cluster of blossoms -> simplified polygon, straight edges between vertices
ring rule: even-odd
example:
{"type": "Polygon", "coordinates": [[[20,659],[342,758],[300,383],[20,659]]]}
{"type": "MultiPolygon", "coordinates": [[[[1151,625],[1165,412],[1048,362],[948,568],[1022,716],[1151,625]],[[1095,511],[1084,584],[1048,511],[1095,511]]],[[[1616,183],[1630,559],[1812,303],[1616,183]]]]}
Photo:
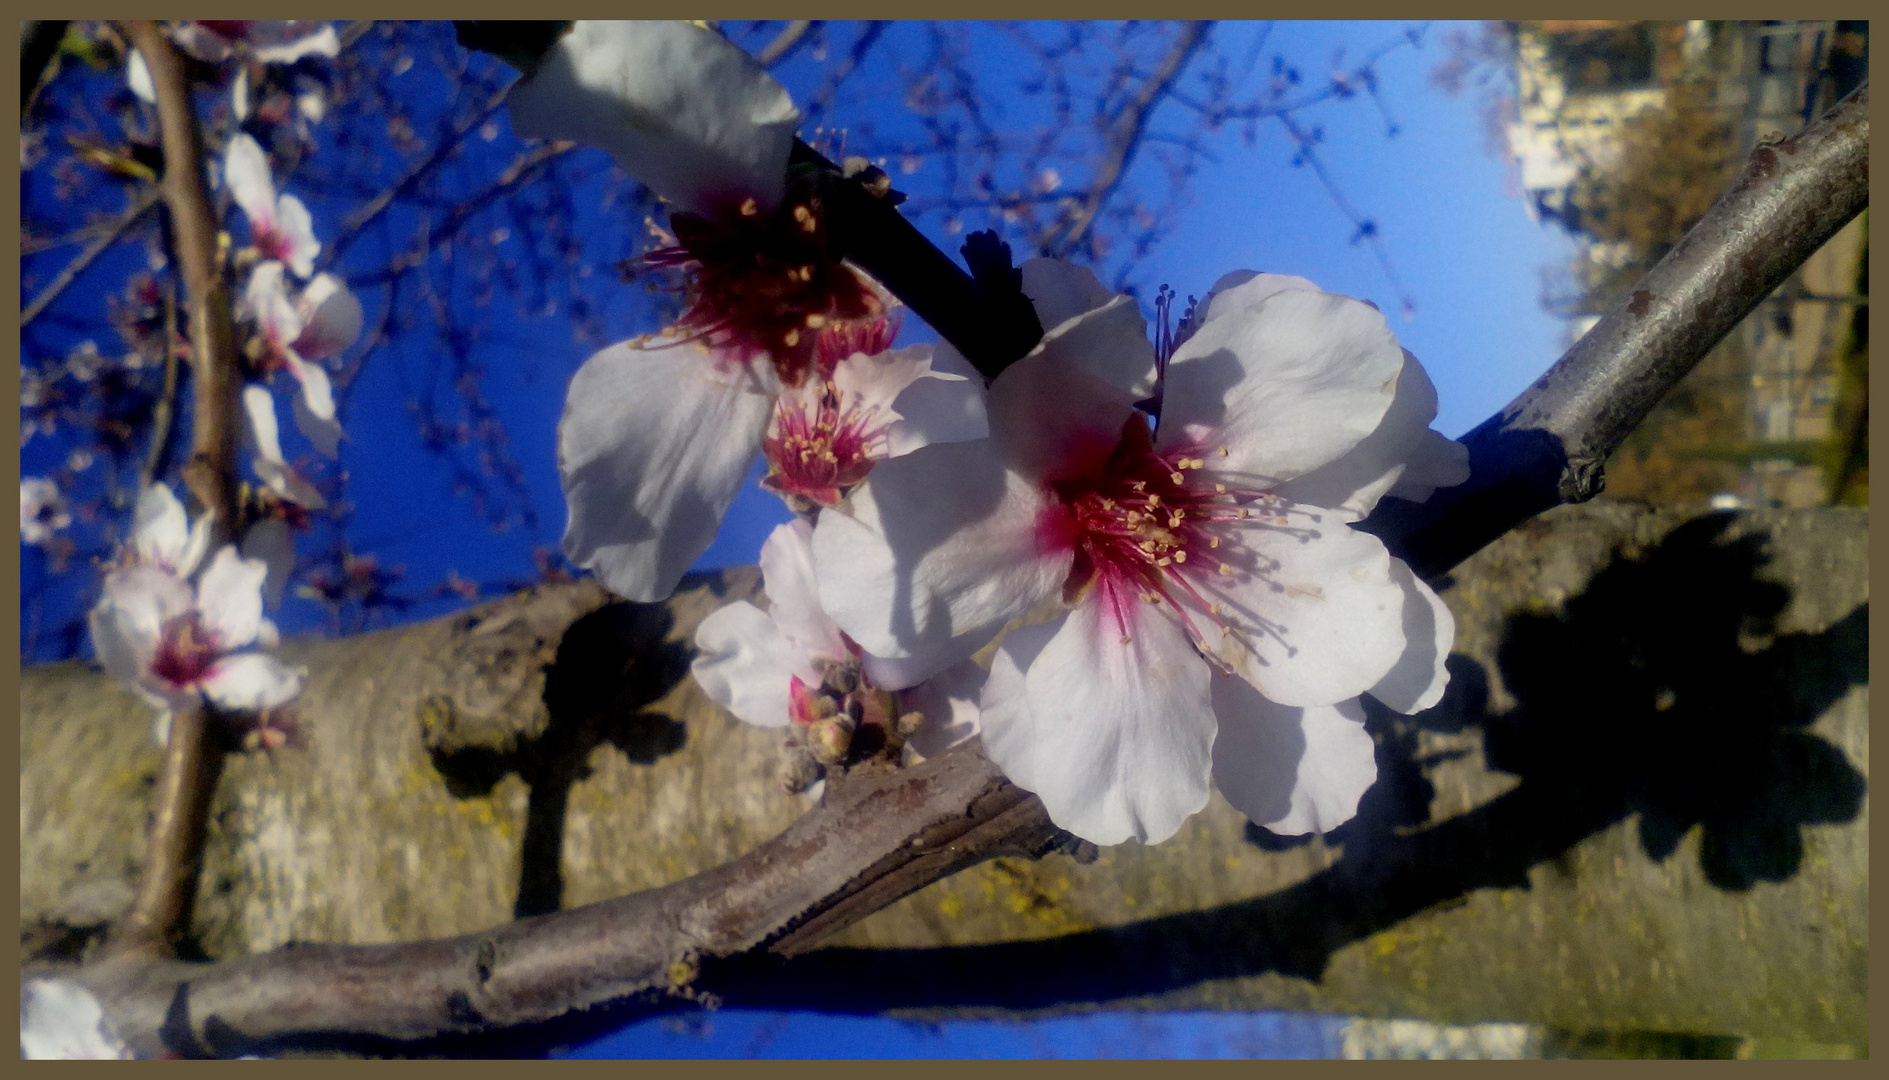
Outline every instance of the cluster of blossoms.
{"type": "MultiPolygon", "coordinates": [[[[329,23],[322,21],[269,20],[197,20],[171,24],[167,36],[181,52],[210,69],[219,82],[230,86],[232,115],[239,123],[252,119],[269,125],[319,123],[327,109],[327,90],[312,72],[297,70],[298,62],[310,58],[333,58],[340,53],[340,37],[329,23]]],[[[147,62],[135,49],[127,62],[126,81],[133,94],[149,104],[157,101],[147,62]]]]}
{"type": "Polygon", "coordinates": [[[518,132],[595,143],[672,204],[679,245],[649,258],[687,274],[684,314],[666,332],[598,352],[574,377],[560,432],[560,465],[570,509],[566,555],[632,600],[663,599],[709,542],[757,452],[768,459],[767,484],[802,515],[769,538],[762,557],[769,612],[738,602],[702,623],[694,675],[712,697],[748,723],[789,729],[788,787],[935,731],[931,752],[974,733],[1010,779],[1041,796],[1055,823],[1097,844],[1166,839],[1218,789],[1255,822],[1289,835],[1330,829],[1350,818],[1377,773],[1362,698],[1408,713],[1433,706],[1443,693],[1454,622],[1439,598],[1373,536],[1353,528],[1385,494],[1417,500],[1468,477],[1465,449],[1431,430],[1436,391],[1373,305],[1325,293],[1301,278],[1246,272],[1224,275],[1182,323],[1152,342],[1136,301],[1109,293],[1088,270],[1040,258],[1021,266],[1022,286],[1047,333],[989,386],[947,345],[892,351],[885,299],[863,273],[830,253],[815,185],[786,180],[794,111],[785,91],[740,50],[693,24],[577,23],[511,97],[518,132]],[[1006,631],[987,670],[968,659],[1006,631]]]}
{"type": "Polygon", "coordinates": [[[275,626],[263,613],[265,592],[279,597],[287,567],[279,553],[278,538],[253,527],[240,548],[229,544],[209,554],[210,521],[206,516],[191,524],[182,504],[167,487],[158,483],[142,491],[134,510],[133,533],[103,582],[101,599],[89,614],[91,637],[101,666],[144,698],[157,712],[155,736],[160,745],[166,741],[173,712],[209,706],[245,734],[256,734],[263,745],[278,744],[280,719],[271,715],[299,694],[305,673],[269,655],[279,639],[275,626]]]}

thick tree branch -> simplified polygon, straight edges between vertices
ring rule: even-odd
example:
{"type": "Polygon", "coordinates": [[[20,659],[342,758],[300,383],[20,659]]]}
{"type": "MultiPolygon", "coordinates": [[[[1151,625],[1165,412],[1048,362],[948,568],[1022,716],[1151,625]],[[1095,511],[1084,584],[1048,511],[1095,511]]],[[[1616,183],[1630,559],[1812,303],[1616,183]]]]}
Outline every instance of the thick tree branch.
{"type": "MultiPolygon", "coordinates": [[[[145,57],[155,90],[165,164],[162,188],[171,214],[176,257],[182,268],[190,312],[194,393],[193,452],[184,477],[206,513],[212,515],[212,547],[234,540],[239,505],[236,472],[238,371],[229,300],[218,260],[218,221],[211,207],[202,167],[202,145],[181,60],[155,21],[127,23],[126,34],[145,57]]],[[[188,926],[210,803],[224,760],[202,709],[174,715],[158,786],[148,851],[131,911],[115,930],[110,949],[116,954],[169,954],[174,937],[188,926]]]]}
{"type": "Polygon", "coordinates": [[[1387,498],[1366,524],[1424,576],[1438,575],[1528,518],[1560,503],[1585,501],[1602,490],[1604,462],[1657,403],[1739,322],[1868,204],[1868,86],[1866,82],[1825,115],[1791,139],[1757,147],[1736,183],[1628,295],[1525,392],[1461,439],[1470,448],[1471,479],[1419,505],[1387,498]]]}

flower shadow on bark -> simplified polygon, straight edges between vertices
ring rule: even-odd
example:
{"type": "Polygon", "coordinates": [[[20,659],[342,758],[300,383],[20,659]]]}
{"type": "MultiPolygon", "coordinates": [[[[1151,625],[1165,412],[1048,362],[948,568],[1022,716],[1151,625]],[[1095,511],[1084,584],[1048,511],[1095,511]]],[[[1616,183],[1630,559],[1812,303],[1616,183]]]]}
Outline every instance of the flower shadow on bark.
{"type": "Polygon", "coordinates": [[[1852,821],[1860,810],[1866,781],[1839,748],[1808,731],[1809,725],[1867,676],[1867,603],[1818,633],[1774,633],[1790,590],[1758,576],[1768,561],[1762,537],[1727,537],[1730,515],[1710,515],[1682,525],[1644,557],[1618,556],[1558,613],[1511,616],[1498,654],[1502,678],[1519,705],[1498,715],[1488,712],[1489,680],[1474,660],[1452,658],[1452,691],[1436,708],[1412,718],[1372,714],[1382,780],[1353,821],[1327,839],[1344,850],[1330,868],[1279,892],[1215,908],[1039,941],[925,949],[826,949],[788,961],[740,960],[702,978],[731,1006],[873,1013],[894,1009],[965,1007],[1027,1009],[1155,995],[1214,980],[1277,973],[1318,981],[1335,952],[1431,908],[1485,888],[1528,888],[1530,868],[1559,859],[1586,839],[1638,814],[1640,843],[1650,858],[1669,859],[1692,826],[1702,825],[1701,868],[1714,887],[1735,891],[1793,876],[1804,861],[1803,826],[1852,821]],[[1414,753],[1419,729],[1455,732],[1480,727],[1490,768],[1521,776],[1519,786],[1470,811],[1425,827],[1432,790],[1414,753]]]}
{"type": "Polygon", "coordinates": [[[665,639],[674,619],[666,605],[618,601],[581,616],[567,628],[545,673],[543,698],[550,717],[543,730],[502,750],[484,745],[433,751],[434,761],[452,793],[460,798],[487,795],[508,773],[517,773],[530,788],[522,846],[520,880],[514,911],[519,918],[558,910],[562,905],[561,853],[570,788],[590,774],[589,757],[596,748],[609,743],[637,764],[649,764],[682,748],[688,735],[682,722],[644,707],[659,700],[687,675],[690,655],[686,644],[665,639]]]}

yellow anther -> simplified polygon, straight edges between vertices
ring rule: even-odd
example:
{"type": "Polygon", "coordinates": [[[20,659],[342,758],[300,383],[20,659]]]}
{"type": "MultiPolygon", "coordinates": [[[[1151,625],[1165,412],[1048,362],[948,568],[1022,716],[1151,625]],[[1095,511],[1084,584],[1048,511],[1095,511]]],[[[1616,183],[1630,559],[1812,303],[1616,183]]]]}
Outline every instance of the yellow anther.
{"type": "Polygon", "coordinates": [[[1245,520],[1250,516],[1247,508],[1239,508],[1236,513],[1236,518],[1240,520],[1245,520]]]}
{"type": "Polygon", "coordinates": [[[1169,529],[1174,529],[1179,528],[1182,522],[1183,518],[1179,512],[1169,518],[1168,525],[1169,529]]]}
{"type": "Polygon", "coordinates": [[[743,216],[757,216],[759,212],[757,201],[751,197],[744,200],[739,207],[739,213],[743,216]]]}
{"type": "Polygon", "coordinates": [[[1220,544],[1220,539],[1216,536],[1209,537],[1209,548],[1217,548],[1220,544]]]}
{"type": "Polygon", "coordinates": [[[1232,573],[1232,569],[1227,563],[1220,563],[1218,566],[1218,574],[1225,576],[1230,576],[1232,573]]]}
{"type": "Polygon", "coordinates": [[[1226,485],[1222,483],[1215,483],[1215,489],[1216,493],[1225,493],[1227,490],[1226,485]]]}
{"type": "Polygon", "coordinates": [[[1225,458],[1229,455],[1228,447],[1222,446],[1217,449],[1218,456],[1225,458]]]}
{"type": "Polygon", "coordinates": [[[828,320],[824,315],[817,313],[808,313],[805,320],[807,328],[814,329],[819,329],[825,326],[828,320]]]}
{"type": "Polygon", "coordinates": [[[783,341],[787,346],[792,347],[798,344],[800,337],[798,329],[789,329],[783,337],[783,341]]]}
{"type": "Polygon", "coordinates": [[[1184,549],[1176,552],[1173,558],[1177,562],[1185,562],[1187,558],[1187,553],[1184,549]]]}
{"type": "Polygon", "coordinates": [[[1150,507],[1159,507],[1161,504],[1160,496],[1157,494],[1151,494],[1148,498],[1148,503],[1150,507]]]}
{"type": "MultiPolygon", "coordinates": [[[[1170,474],[1170,479],[1177,485],[1182,484],[1186,481],[1183,473],[1179,471],[1175,471],[1170,474]]],[[[1182,464],[1185,465],[1184,461],[1182,464]]]]}
{"type": "Polygon", "coordinates": [[[1140,549],[1147,552],[1153,552],[1155,549],[1155,543],[1151,540],[1144,540],[1139,545],[1140,549]]]}
{"type": "Polygon", "coordinates": [[[1168,567],[1173,561],[1171,558],[1163,557],[1156,561],[1156,565],[1159,567],[1168,567]]]}

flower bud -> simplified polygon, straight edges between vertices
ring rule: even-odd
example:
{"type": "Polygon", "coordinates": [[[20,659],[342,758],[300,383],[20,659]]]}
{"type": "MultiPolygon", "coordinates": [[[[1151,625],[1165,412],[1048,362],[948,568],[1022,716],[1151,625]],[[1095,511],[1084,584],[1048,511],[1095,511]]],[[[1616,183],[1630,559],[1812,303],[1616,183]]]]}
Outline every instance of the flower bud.
{"type": "Polygon", "coordinates": [[[849,716],[839,715],[815,721],[807,729],[807,741],[812,754],[819,762],[829,765],[840,764],[846,759],[856,725],[849,716]]]}

